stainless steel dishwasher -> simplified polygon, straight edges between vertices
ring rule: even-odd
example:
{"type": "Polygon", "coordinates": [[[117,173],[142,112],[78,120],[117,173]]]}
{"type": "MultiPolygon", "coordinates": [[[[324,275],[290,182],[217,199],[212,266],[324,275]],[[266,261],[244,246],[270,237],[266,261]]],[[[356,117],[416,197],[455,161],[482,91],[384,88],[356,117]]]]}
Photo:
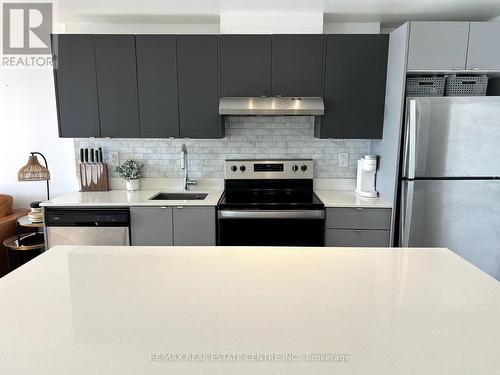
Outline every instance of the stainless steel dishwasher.
{"type": "Polygon", "coordinates": [[[130,214],[128,209],[102,209],[98,208],[80,209],[77,208],[73,209],[45,209],[45,222],[47,238],[47,249],[57,245],[99,245],[104,246],[111,245],[124,245],[128,246],[130,243],[130,214]]]}

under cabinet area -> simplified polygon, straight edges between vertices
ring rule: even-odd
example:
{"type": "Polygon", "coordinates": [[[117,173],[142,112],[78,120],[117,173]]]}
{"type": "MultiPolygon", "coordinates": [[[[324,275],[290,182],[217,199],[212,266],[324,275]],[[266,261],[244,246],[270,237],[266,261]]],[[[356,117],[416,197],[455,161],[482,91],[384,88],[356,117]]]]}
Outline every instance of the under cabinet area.
{"type": "Polygon", "coordinates": [[[326,213],[325,246],[338,246],[343,247],[347,246],[356,247],[385,247],[389,246],[390,239],[391,209],[379,208],[366,208],[359,207],[355,208],[327,208],[326,213]]]}
{"type": "Polygon", "coordinates": [[[214,246],[216,243],[216,216],[215,207],[173,206],[175,207],[166,206],[164,207],[130,207],[130,214],[131,236],[131,244],[138,246],[214,246]]]}

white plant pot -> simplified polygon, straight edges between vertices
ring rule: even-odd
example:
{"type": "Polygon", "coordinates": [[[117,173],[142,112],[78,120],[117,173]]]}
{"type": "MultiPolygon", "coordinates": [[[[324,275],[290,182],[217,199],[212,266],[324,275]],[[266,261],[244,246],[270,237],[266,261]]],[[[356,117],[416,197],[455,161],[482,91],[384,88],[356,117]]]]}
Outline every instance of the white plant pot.
{"type": "Polygon", "coordinates": [[[139,190],[140,184],[139,179],[136,179],[132,180],[126,180],[126,187],[127,191],[134,191],[139,190]]]}

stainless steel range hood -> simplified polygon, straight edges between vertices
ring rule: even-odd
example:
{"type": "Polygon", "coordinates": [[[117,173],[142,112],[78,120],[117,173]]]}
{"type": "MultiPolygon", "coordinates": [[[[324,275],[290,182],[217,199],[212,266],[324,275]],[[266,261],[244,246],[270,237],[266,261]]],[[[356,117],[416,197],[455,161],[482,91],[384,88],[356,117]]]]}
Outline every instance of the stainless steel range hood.
{"type": "Polygon", "coordinates": [[[324,115],[324,107],[323,98],[319,97],[221,97],[219,104],[219,114],[222,115],[308,115],[324,115]]]}

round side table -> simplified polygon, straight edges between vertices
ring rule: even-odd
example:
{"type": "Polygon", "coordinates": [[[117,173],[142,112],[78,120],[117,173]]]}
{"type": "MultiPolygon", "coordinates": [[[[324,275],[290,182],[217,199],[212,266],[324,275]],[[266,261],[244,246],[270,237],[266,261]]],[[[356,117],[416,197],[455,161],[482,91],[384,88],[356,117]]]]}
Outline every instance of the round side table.
{"type": "Polygon", "coordinates": [[[27,215],[17,219],[18,234],[7,238],[3,243],[7,250],[8,271],[10,272],[32,259],[41,254],[45,248],[45,241],[43,231],[43,223],[34,223],[30,221],[27,215]],[[21,227],[30,228],[35,228],[36,231],[29,233],[21,233],[21,227]]]}

